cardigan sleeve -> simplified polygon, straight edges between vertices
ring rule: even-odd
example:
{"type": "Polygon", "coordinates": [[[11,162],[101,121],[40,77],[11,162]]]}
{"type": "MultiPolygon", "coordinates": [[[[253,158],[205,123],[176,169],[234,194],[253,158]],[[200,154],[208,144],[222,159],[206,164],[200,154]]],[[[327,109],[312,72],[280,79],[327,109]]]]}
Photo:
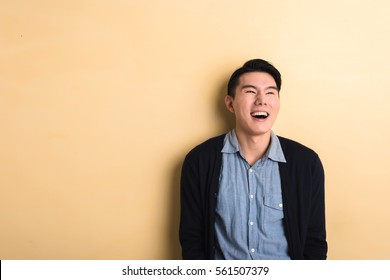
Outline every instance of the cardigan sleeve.
{"type": "Polygon", "coordinates": [[[321,162],[318,156],[316,154],[311,163],[311,184],[312,188],[311,193],[311,198],[309,220],[304,250],[304,258],[307,259],[321,260],[327,258],[326,226],[325,223],[325,201],[324,180],[325,182],[324,174],[324,170],[321,162]]]}
{"type": "Polygon", "coordinates": [[[196,156],[192,152],[186,156],[182,167],[180,193],[181,213],[180,220],[179,237],[182,248],[182,255],[183,259],[206,259],[206,254],[205,241],[204,214],[202,198],[200,187],[200,175],[196,156]]]}

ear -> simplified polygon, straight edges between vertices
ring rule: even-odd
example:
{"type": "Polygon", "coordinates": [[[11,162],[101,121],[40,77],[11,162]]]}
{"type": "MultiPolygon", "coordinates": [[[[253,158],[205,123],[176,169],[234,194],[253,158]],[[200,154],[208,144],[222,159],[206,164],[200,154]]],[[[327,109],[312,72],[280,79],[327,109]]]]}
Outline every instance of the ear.
{"type": "Polygon", "coordinates": [[[227,95],[225,97],[225,104],[228,110],[232,113],[234,113],[233,100],[234,100],[231,96],[227,95]]]}

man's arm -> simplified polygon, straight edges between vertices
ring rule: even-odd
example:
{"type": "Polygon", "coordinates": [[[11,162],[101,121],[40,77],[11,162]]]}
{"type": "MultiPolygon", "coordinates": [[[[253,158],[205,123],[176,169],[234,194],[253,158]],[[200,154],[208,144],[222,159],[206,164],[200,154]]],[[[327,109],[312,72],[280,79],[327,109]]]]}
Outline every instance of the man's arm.
{"type": "Polygon", "coordinates": [[[310,217],[306,239],[304,251],[304,259],[310,259],[321,260],[327,258],[326,225],[325,224],[325,202],[324,179],[324,170],[320,160],[317,155],[313,161],[311,166],[312,170],[312,193],[311,198],[310,217]]]}
{"type": "Polygon", "coordinates": [[[181,215],[180,222],[179,237],[182,248],[182,255],[183,259],[206,259],[205,236],[205,228],[203,204],[203,200],[201,195],[199,171],[197,160],[190,153],[185,159],[183,164],[181,176],[181,191],[180,195],[181,203],[181,215]]]}

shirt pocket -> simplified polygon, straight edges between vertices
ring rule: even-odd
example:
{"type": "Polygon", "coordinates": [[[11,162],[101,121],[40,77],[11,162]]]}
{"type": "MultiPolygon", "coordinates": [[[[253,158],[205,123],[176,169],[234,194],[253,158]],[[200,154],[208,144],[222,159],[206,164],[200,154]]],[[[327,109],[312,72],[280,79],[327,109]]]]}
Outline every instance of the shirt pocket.
{"type": "Polygon", "coordinates": [[[268,195],[264,196],[264,220],[265,224],[273,223],[277,222],[281,222],[284,216],[283,213],[283,209],[282,196],[280,195],[268,195]]]}

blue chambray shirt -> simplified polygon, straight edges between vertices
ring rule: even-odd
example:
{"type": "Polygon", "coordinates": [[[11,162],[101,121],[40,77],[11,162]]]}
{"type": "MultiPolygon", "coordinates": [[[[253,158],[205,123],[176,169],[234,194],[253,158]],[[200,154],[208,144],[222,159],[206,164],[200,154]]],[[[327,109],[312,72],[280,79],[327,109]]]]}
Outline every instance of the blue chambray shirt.
{"type": "Polygon", "coordinates": [[[222,152],[222,164],[216,210],[215,232],[216,236],[216,248],[215,259],[290,259],[288,252],[288,246],[283,225],[283,209],[280,178],[278,162],[286,162],[279,140],[272,131],[270,144],[264,156],[251,167],[241,152],[235,131],[233,130],[226,135],[222,152]]]}

